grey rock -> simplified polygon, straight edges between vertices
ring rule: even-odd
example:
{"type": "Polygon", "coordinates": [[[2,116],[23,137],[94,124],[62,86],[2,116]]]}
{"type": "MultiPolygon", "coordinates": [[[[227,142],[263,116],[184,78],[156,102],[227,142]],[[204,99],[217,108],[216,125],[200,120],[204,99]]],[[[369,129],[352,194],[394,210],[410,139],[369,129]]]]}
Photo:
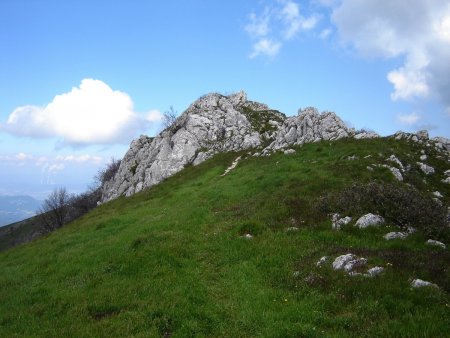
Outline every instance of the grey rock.
{"type": "Polygon", "coordinates": [[[372,131],[358,131],[353,137],[356,139],[368,139],[381,137],[378,134],[372,131]]]}
{"type": "Polygon", "coordinates": [[[316,266],[320,267],[321,266],[327,261],[329,257],[328,256],[324,256],[320,258],[318,262],[317,260],[316,266]]]}
{"type": "Polygon", "coordinates": [[[446,151],[450,151],[450,139],[442,137],[436,137],[432,139],[435,143],[435,144],[439,144],[438,148],[446,151]]]}
{"type": "Polygon", "coordinates": [[[288,149],[283,151],[285,155],[294,154],[296,151],[293,149],[288,149]]]}
{"type": "MultiPolygon", "coordinates": [[[[380,167],[388,169],[398,181],[402,182],[403,181],[403,177],[401,172],[400,169],[384,164],[376,164],[373,166],[378,167],[380,167]]],[[[371,171],[373,171],[373,168],[369,167],[367,168],[371,171]],[[370,168],[372,169],[369,169],[370,168]]]]}
{"type": "Polygon", "coordinates": [[[406,230],[406,231],[408,234],[408,235],[416,232],[417,231],[416,228],[412,227],[413,226],[408,226],[406,230]]]}
{"type": "Polygon", "coordinates": [[[411,287],[414,288],[431,287],[438,288],[438,286],[436,284],[426,281],[419,279],[414,279],[411,283],[411,287]]]}
{"type": "Polygon", "coordinates": [[[355,259],[356,257],[355,255],[348,253],[350,254],[341,255],[336,258],[332,264],[333,269],[335,270],[339,270],[343,269],[346,264],[351,261],[355,259]]]}
{"type": "MultiPolygon", "coordinates": [[[[198,99],[176,120],[172,126],[166,129],[154,138],[142,136],[131,143],[130,148],[122,160],[117,174],[108,182],[102,186],[102,203],[123,195],[128,196],[159,183],[166,178],[180,171],[188,164],[196,165],[210,158],[218,152],[237,151],[259,147],[263,138],[257,125],[251,121],[250,115],[246,114],[250,109],[253,115],[266,117],[273,121],[278,120],[283,121],[285,118],[283,114],[270,109],[265,105],[247,100],[245,92],[241,92],[228,96],[217,94],[209,94],[198,99]]],[[[271,136],[265,134],[266,138],[271,136]]]]}
{"type": "Polygon", "coordinates": [[[435,173],[435,169],[432,167],[428,165],[421,162],[417,162],[416,164],[418,165],[420,170],[427,175],[433,174],[435,173]]]}
{"type": "Polygon", "coordinates": [[[400,170],[397,168],[386,165],[382,165],[382,167],[384,167],[390,170],[393,175],[397,180],[401,182],[403,181],[403,177],[400,170]]]}
{"type": "Polygon", "coordinates": [[[421,130],[416,133],[417,137],[422,140],[428,140],[429,136],[428,131],[426,130],[421,130]]]}
{"type": "Polygon", "coordinates": [[[387,240],[400,239],[405,239],[408,235],[408,233],[400,232],[389,232],[383,237],[387,240]]]}
{"type": "Polygon", "coordinates": [[[370,213],[361,217],[357,220],[355,225],[360,228],[366,228],[370,226],[376,226],[380,225],[384,223],[384,218],[378,215],[375,215],[371,213],[370,213]]]}
{"type": "Polygon", "coordinates": [[[392,155],[386,160],[392,162],[396,164],[397,164],[398,168],[402,170],[403,172],[404,168],[404,167],[400,160],[394,155],[392,155]]]}
{"type": "Polygon", "coordinates": [[[355,268],[363,266],[367,264],[367,259],[360,257],[358,257],[352,254],[346,254],[337,257],[332,264],[332,266],[334,270],[343,270],[347,272],[350,272],[355,268]]]}
{"type": "Polygon", "coordinates": [[[450,177],[450,168],[448,171],[447,169],[444,173],[445,176],[450,177]]]}
{"type": "Polygon", "coordinates": [[[447,246],[443,243],[439,241],[430,239],[426,241],[426,244],[429,245],[433,246],[437,246],[443,249],[447,248],[445,247],[447,246]]]}
{"type": "Polygon", "coordinates": [[[427,160],[427,155],[424,154],[420,156],[420,160],[423,161],[427,160]]]}
{"type": "Polygon", "coordinates": [[[379,266],[375,266],[367,271],[367,274],[364,274],[368,277],[374,277],[380,274],[384,271],[384,268],[379,266]]]}
{"type": "Polygon", "coordinates": [[[347,216],[343,218],[338,218],[340,217],[339,214],[333,214],[332,217],[332,229],[335,230],[340,230],[342,226],[347,224],[351,222],[352,218],[348,216],[347,216]]]}
{"type": "Polygon", "coordinates": [[[289,227],[285,230],[288,232],[295,232],[299,230],[299,228],[294,226],[290,227],[289,227]]]}
{"type": "Polygon", "coordinates": [[[450,177],[445,178],[447,179],[442,180],[443,183],[450,184],[450,177]]]}
{"type": "Polygon", "coordinates": [[[299,111],[298,116],[286,118],[275,136],[275,140],[267,148],[273,150],[281,149],[290,145],[300,145],[305,143],[316,142],[323,140],[336,140],[345,137],[352,136],[351,131],[347,128],[342,120],[335,114],[331,112],[325,112],[320,114],[315,108],[309,107],[299,111]]]}
{"type": "Polygon", "coordinates": [[[235,168],[241,159],[241,156],[240,156],[236,158],[232,163],[225,171],[221,176],[224,176],[228,174],[231,170],[235,169],[235,168]]]}
{"type": "Polygon", "coordinates": [[[439,191],[435,191],[431,193],[433,194],[433,195],[438,198],[443,198],[444,197],[439,191]]]}

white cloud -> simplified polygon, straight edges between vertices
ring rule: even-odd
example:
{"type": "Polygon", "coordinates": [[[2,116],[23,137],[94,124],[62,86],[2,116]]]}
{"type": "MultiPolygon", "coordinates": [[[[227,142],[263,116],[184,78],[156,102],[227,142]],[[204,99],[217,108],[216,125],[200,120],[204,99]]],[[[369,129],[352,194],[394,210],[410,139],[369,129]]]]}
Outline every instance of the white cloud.
{"type": "Polygon", "coordinates": [[[245,26],[245,30],[253,40],[257,40],[252,44],[252,51],[249,58],[254,58],[260,55],[264,55],[270,57],[276,56],[285,42],[294,38],[302,31],[306,31],[311,30],[316,27],[319,20],[319,16],[314,14],[307,17],[301,14],[299,3],[291,0],[277,0],[270,6],[265,6],[263,12],[258,15],[253,12],[249,15],[249,23],[245,26]]]}
{"type": "Polygon", "coordinates": [[[67,162],[72,162],[83,163],[90,162],[94,164],[98,164],[102,162],[103,158],[99,156],[85,155],[76,156],[74,155],[70,155],[62,156],[60,155],[55,158],[56,161],[67,162]]]}
{"type": "MultiPolygon", "coordinates": [[[[392,100],[436,97],[443,103],[446,108],[450,108],[450,53],[450,2],[441,0],[413,0],[409,1],[399,0],[382,1],[376,0],[342,0],[333,5],[331,0],[332,11],[331,20],[336,26],[343,43],[352,47],[363,56],[379,58],[402,58],[404,63],[399,68],[391,70],[387,75],[388,81],[392,83],[394,90],[391,96],[392,100]]],[[[322,2],[329,2],[325,0],[315,0],[322,2]]]]}
{"type": "Polygon", "coordinates": [[[64,163],[84,164],[95,165],[99,165],[104,163],[104,158],[100,156],[87,154],[81,155],[58,155],[53,157],[41,156],[36,156],[28,154],[21,152],[13,155],[0,155],[0,161],[7,162],[14,165],[21,165],[25,163],[32,164],[36,166],[49,168],[53,168],[53,172],[57,167],[60,170],[64,169],[64,163]]]}
{"type": "Polygon", "coordinates": [[[420,70],[415,69],[410,67],[401,67],[400,69],[389,72],[387,76],[388,80],[394,85],[394,91],[391,95],[391,99],[396,100],[401,99],[405,100],[409,99],[413,97],[424,97],[428,96],[429,92],[429,88],[427,84],[426,77],[426,73],[420,70]]]}
{"type": "Polygon", "coordinates": [[[20,161],[24,161],[32,158],[32,156],[24,153],[22,152],[21,152],[17,154],[16,153],[15,158],[20,161]]]}
{"type": "Polygon", "coordinates": [[[401,114],[397,116],[397,120],[402,124],[409,126],[411,126],[417,123],[421,118],[417,113],[414,112],[410,114],[401,114]]]}
{"type": "Polygon", "coordinates": [[[56,137],[62,139],[65,144],[85,145],[90,144],[106,144],[128,142],[138,132],[149,127],[150,122],[155,122],[155,120],[150,120],[134,111],[133,103],[129,95],[123,92],[111,89],[107,84],[99,80],[89,79],[83,79],[79,87],[74,87],[70,92],[55,96],[52,101],[44,107],[28,106],[18,107],[10,114],[5,127],[6,131],[19,136],[42,137],[56,137]]]}
{"type": "Polygon", "coordinates": [[[281,43],[279,42],[268,39],[261,39],[253,45],[253,50],[251,54],[250,53],[250,58],[254,58],[262,54],[267,56],[272,57],[276,56],[278,54],[281,47],[281,43]]]}
{"type": "Polygon", "coordinates": [[[269,30],[270,13],[270,9],[266,6],[262,15],[258,16],[254,13],[251,13],[249,17],[250,21],[245,27],[245,29],[249,35],[256,38],[265,36],[269,33],[270,29],[269,30]]]}

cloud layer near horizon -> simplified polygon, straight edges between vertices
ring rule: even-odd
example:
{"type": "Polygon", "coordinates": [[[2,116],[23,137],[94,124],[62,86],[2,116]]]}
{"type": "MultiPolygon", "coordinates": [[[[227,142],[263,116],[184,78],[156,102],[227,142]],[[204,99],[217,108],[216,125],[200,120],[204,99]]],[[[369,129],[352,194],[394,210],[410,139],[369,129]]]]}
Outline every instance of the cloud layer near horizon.
{"type": "Polygon", "coordinates": [[[9,133],[20,136],[37,137],[55,137],[61,139],[65,145],[77,145],[108,144],[128,142],[135,134],[148,128],[153,124],[162,121],[162,114],[158,111],[154,110],[144,114],[139,114],[134,111],[133,102],[127,93],[111,89],[106,83],[99,80],[91,79],[83,79],[78,87],[73,87],[70,92],[55,96],[51,102],[44,107],[40,107],[29,105],[16,108],[9,116],[4,129],[9,133]]]}

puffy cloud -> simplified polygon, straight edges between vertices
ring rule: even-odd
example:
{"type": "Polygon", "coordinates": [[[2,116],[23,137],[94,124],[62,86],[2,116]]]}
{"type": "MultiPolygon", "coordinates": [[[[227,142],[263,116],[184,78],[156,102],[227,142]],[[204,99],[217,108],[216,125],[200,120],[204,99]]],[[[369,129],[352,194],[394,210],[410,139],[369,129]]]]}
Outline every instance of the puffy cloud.
{"type": "Polygon", "coordinates": [[[307,17],[301,14],[299,4],[291,0],[277,0],[273,5],[265,7],[261,14],[251,13],[249,16],[249,23],[244,27],[251,38],[255,40],[252,46],[252,51],[249,56],[254,58],[260,55],[264,55],[270,57],[276,56],[284,43],[298,35],[300,31],[307,31],[315,28],[319,20],[319,16],[314,14],[307,17]]]}
{"type": "Polygon", "coordinates": [[[421,117],[416,113],[414,112],[410,114],[401,114],[397,116],[397,119],[399,123],[409,126],[415,125],[420,119],[421,117]]]}
{"type": "MultiPolygon", "coordinates": [[[[336,26],[343,43],[351,46],[361,55],[370,57],[393,58],[403,58],[404,64],[388,73],[386,78],[394,85],[394,90],[391,96],[393,100],[404,100],[423,97],[437,97],[448,109],[450,105],[450,53],[450,5],[448,1],[436,0],[414,0],[410,1],[398,0],[385,1],[373,0],[343,0],[336,2],[330,1],[329,5],[333,7],[331,17],[332,21],[336,26]]],[[[316,0],[325,3],[329,1],[316,0]]]]}
{"type": "Polygon", "coordinates": [[[35,137],[56,137],[62,139],[65,144],[85,145],[90,144],[106,144],[127,142],[138,132],[148,128],[150,124],[158,121],[156,111],[149,112],[151,119],[134,112],[132,99],[126,93],[112,89],[105,83],[99,80],[89,79],[83,79],[79,87],[74,87],[70,92],[55,96],[52,101],[44,107],[28,106],[18,107],[10,114],[5,127],[6,131],[16,135],[35,137]]]}

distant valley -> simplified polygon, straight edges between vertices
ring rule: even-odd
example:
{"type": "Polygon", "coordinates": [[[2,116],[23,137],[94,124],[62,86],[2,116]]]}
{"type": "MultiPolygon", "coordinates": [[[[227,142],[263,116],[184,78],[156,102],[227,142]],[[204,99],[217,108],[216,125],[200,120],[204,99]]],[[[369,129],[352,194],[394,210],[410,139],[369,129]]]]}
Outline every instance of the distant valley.
{"type": "Polygon", "coordinates": [[[0,196],[0,226],[3,226],[29,218],[35,215],[37,211],[41,205],[41,202],[35,199],[30,196],[0,196]]]}

